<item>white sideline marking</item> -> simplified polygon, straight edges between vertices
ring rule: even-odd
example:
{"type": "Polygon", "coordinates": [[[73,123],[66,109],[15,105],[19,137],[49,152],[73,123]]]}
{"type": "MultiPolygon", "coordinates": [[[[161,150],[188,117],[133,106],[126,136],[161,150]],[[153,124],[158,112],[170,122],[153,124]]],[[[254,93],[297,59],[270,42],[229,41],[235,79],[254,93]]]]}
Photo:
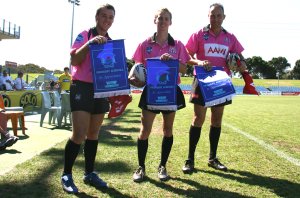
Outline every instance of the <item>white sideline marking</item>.
{"type": "Polygon", "coordinates": [[[236,132],[242,135],[243,135],[249,139],[252,140],[260,145],[266,149],[274,153],[280,157],[285,159],[295,165],[300,166],[300,161],[298,159],[291,157],[285,153],[266,143],[264,141],[257,138],[235,127],[229,124],[225,123],[223,123],[226,127],[230,128],[236,132]]]}

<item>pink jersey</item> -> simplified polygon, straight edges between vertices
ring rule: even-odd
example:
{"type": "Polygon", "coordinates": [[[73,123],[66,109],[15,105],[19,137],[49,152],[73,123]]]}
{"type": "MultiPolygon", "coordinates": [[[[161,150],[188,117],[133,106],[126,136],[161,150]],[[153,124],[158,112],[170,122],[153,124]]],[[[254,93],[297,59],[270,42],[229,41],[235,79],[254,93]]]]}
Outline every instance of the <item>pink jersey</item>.
{"type": "MultiPolygon", "coordinates": [[[[154,39],[155,38],[154,36],[150,37],[143,42],[139,44],[133,56],[133,60],[138,63],[142,63],[146,66],[146,59],[149,58],[159,58],[162,54],[167,53],[171,55],[174,59],[178,59],[180,63],[185,64],[190,60],[190,57],[186,50],[186,49],[182,42],[178,40],[174,40],[169,34],[168,41],[168,43],[166,43],[162,46],[157,43],[154,39]]],[[[180,82],[180,77],[178,80],[178,85],[180,82]]]]}
{"type": "Polygon", "coordinates": [[[229,74],[231,73],[229,69],[226,65],[226,60],[229,53],[236,53],[240,54],[244,49],[235,36],[224,29],[217,37],[210,31],[208,27],[204,27],[204,28],[197,32],[191,35],[186,45],[186,48],[193,57],[195,53],[198,60],[208,60],[212,62],[213,66],[220,66],[224,67],[225,71],[229,74]]]}
{"type": "MultiPolygon", "coordinates": [[[[90,83],[93,83],[92,69],[90,56],[90,52],[89,51],[84,60],[80,65],[72,65],[72,69],[71,72],[72,76],[72,80],[77,80],[90,83]]],[[[74,53],[81,47],[89,40],[94,37],[92,33],[90,36],[90,38],[88,38],[89,30],[85,30],[78,35],[72,46],[71,53],[71,54],[74,53]]],[[[106,37],[110,40],[111,40],[107,33],[106,37]]]]}

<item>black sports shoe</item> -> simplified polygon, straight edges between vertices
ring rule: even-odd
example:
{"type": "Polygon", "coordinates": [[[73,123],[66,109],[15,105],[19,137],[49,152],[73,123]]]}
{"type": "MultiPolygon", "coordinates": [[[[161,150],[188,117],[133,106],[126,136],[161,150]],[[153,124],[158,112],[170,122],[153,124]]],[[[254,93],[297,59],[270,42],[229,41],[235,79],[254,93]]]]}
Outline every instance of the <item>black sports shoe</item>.
{"type": "Polygon", "coordinates": [[[185,165],[182,167],[182,171],[185,173],[190,173],[194,171],[194,161],[189,159],[185,161],[185,165]]]}
{"type": "Polygon", "coordinates": [[[167,173],[166,167],[162,166],[161,165],[158,169],[158,178],[162,181],[167,181],[169,179],[169,175],[167,173]]]}
{"type": "Polygon", "coordinates": [[[218,170],[227,171],[227,167],[221,163],[218,159],[219,158],[215,158],[208,161],[208,166],[218,170]]]}
{"type": "Polygon", "coordinates": [[[146,174],[145,170],[146,169],[141,166],[139,166],[137,170],[134,172],[133,177],[133,181],[136,182],[142,182],[144,179],[145,174],[146,174]]]}
{"type": "Polygon", "coordinates": [[[0,151],[7,149],[6,148],[6,146],[4,144],[0,143],[0,151]]]}

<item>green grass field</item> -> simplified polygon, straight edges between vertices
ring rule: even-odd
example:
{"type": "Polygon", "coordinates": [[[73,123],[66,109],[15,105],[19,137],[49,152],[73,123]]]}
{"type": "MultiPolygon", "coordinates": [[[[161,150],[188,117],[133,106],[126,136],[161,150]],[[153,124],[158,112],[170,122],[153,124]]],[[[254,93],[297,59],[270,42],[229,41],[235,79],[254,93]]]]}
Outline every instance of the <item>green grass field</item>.
{"type": "MultiPolygon", "coordinates": [[[[95,166],[95,170],[99,172],[102,178],[109,183],[110,188],[106,190],[99,190],[85,185],[82,180],[84,165],[84,159],[82,153],[78,156],[73,172],[75,182],[81,192],[77,197],[226,197],[300,197],[300,140],[299,136],[300,128],[300,96],[236,96],[232,105],[227,106],[225,110],[221,136],[218,151],[218,157],[229,168],[229,172],[223,172],[212,169],[207,166],[207,160],[209,151],[208,132],[210,115],[209,110],[196,153],[196,172],[190,175],[183,174],[181,168],[187,156],[188,146],[188,131],[193,113],[193,108],[186,95],[187,107],[177,112],[174,128],[174,142],[167,166],[168,172],[172,179],[166,182],[160,182],[157,176],[157,167],[159,163],[162,137],[161,127],[162,121],[161,114],[156,117],[149,143],[148,153],[146,163],[147,178],[145,182],[139,184],[132,181],[132,175],[137,166],[137,155],[136,142],[140,125],[140,110],[137,106],[140,95],[133,95],[133,101],[128,107],[122,117],[110,120],[106,119],[99,138],[98,152],[95,166]]],[[[0,177],[0,197],[74,197],[63,192],[60,183],[60,178],[62,171],[65,140],[52,148],[35,157],[31,160],[19,165],[12,171],[0,177]]]]}

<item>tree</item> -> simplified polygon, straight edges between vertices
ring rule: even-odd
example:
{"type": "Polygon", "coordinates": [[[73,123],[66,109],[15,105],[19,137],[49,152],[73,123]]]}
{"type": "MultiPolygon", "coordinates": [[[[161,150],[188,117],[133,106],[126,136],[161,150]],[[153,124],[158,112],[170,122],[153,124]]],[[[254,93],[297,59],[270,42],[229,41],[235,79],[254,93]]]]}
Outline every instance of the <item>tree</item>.
{"type": "Polygon", "coordinates": [[[269,65],[268,62],[264,61],[260,56],[254,56],[251,58],[247,58],[246,60],[247,66],[247,68],[249,72],[253,77],[254,78],[262,78],[267,79],[276,78],[276,70],[269,65]]]}
{"type": "Polygon", "coordinates": [[[292,79],[298,79],[299,81],[300,77],[300,60],[297,60],[293,69],[291,72],[291,75],[292,79]]]}
{"type": "Polygon", "coordinates": [[[272,60],[268,62],[270,66],[274,68],[277,73],[278,71],[279,77],[279,78],[283,78],[281,77],[286,73],[286,69],[291,67],[290,63],[288,63],[287,59],[284,57],[278,57],[276,58],[272,58],[272,60]]]}
{"type": "Polygon", "coordinates": [[[130,59],[126,59],[126,61],[128,69],[128,73],[129,73],[131,69],[135,62],[133,61],[135,60],[130,59]]]}

